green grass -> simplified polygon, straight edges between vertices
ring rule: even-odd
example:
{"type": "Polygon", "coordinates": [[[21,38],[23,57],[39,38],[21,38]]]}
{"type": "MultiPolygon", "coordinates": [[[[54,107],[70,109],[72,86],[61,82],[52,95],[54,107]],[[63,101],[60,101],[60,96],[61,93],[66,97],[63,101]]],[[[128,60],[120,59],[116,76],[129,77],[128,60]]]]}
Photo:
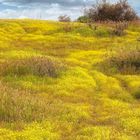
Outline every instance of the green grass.
{"type": "Polygon", "coordinates": [[[111,33],[114,29],[114,25],[100,24],[96,23],[97,29],[91,28],[88,25],[79,23],[62,23],[49,21],[29,20],[0,20],[0,140],[136,140],[140,139],[140,74],[140,57],[139,53],[140,47],[140,42],[138,42],[140,26],[136,23],[131,23],[122,37],[111,33]]]}

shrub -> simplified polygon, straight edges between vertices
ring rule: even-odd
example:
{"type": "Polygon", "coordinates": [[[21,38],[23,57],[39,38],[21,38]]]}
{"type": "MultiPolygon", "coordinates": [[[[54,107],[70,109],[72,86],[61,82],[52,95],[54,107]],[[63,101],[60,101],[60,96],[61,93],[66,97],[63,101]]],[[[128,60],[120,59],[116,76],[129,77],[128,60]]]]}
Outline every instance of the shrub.
{"type": "Polygon", "coordinates": [[[112,33],[113,33],[113,35],[121,36],[125,34],[125,31],[128,27],[128,23],[126,22],[118,22],[120,23],[116,23],[112,33]]]}
{"type": "Polygon", "coordinates": [[[134,20],[138,18],[135,12],[132,7],[128,4],[127,0],[121,0],[114,4],[112,4],[108,2],[105,0],[101,0],[101,2],[98,1],[97,4],[93,5],[91,8],[86,11],[86,14],[91,20],[96,21],[104,21],[108,20],[115,21],[130,21],[134,20]]]}
{"type": "Polygon", "coordinates": [[[66,15],[62,15],[58,17],[58,20],[61,22],[70,22],[71,20],[72,19],[68,16],[66,15]]]}
{"type": "Polygon", "coordinates": [[[2,64],[1,74],[6,75],[12,74],[20,76],[22,75],[31,74],[39,76],[44,76],[57,77],[60,71],[64,69],[64,65],[60,62],[52,58],[48,57],[32,57],[32,58],[21,60],[14,61],[8,62],[4,64],[2,64]]]}
{"type": "Polygon", "coordinates": [[[106,58],[106,60],[98,65],[99,64],[97,64],[101,70],[102,71],[108,74],[116,73],[129,74],[139,74],[140,72],[140,53],[139,49],[135,49],[131,50],[133,49],[128,50],[124,49],[121,49],[117,51],[116,54],[114,54],[108,58],[106,58]]]}
{"type": "Polygon", "coordinates": [[[109,62],[111,66],[115,66],[121,73],[128,74],[140,73],[140,51],[138,50],[125,50],[123,49],[119,51],[116,56],[111,57],[109,61],[109,62]]]}
{"type": "Polygon", "coordinates": [[[81,16],[76,20],[79,22],[84,23],[88,23],[89,22],[89,18],[86,16],[81,16]]]}

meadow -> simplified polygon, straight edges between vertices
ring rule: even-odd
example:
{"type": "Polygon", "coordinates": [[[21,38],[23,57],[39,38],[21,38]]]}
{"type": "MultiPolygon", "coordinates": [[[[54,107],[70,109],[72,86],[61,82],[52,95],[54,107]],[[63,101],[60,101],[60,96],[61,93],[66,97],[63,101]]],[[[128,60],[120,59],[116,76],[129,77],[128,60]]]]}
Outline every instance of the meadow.
{"type": "Polygon", "coordinates": [[[95,23],[92,27],[86,24],[73,22],[69,23],[53,22],[55,21],[27,20],[0,20],[0,140],[140,140],[140,22],[130,22],[128,26],[122,33],[120,28],[113,25],[116,23],[105,24],[95,23]]]}

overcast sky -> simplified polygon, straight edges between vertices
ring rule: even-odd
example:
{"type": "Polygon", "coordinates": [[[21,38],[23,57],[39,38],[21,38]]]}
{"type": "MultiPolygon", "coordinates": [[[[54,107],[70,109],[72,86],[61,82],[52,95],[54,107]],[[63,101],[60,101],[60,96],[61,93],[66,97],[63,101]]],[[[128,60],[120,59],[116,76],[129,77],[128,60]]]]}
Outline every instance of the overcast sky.
{"type": "MultiPolygon", "coordinates": [[[[83,12],[84,5],[89,6],[95,3],[96,0],[0,0],[0,18],[28,18],[43,19],[47,19],[56,20],[59,15],[63,15],[65,14],[70,15],[72,19],[76,19],[79,15],[82,15],[82,10],[83,12]]],[[[140,0],[128,0],[130,4],[134,7],[138,14],[140,15],[140,0]]],[[[113,2],[117,0],[109,0],[113,2]]]]}

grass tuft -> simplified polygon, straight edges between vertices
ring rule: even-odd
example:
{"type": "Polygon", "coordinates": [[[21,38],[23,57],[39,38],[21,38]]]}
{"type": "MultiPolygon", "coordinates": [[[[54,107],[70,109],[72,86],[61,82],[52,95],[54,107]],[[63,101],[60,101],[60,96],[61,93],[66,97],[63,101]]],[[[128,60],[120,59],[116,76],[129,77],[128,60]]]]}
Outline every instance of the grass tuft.
{"type": "Polygon", "coordinates": [[[43,77],[41,76],[57,77],[61,71],[62,71],[66,68],[65,67],[61,62],[54,59],[50,57],[31,57],[33,58],[19,60],[15,61],[8,62],[3,64],[2,64],[1,68],[2,66],[2,75],[12,75],[19,76],[28,75],[30,74],[39,76],[43,77]]]}

